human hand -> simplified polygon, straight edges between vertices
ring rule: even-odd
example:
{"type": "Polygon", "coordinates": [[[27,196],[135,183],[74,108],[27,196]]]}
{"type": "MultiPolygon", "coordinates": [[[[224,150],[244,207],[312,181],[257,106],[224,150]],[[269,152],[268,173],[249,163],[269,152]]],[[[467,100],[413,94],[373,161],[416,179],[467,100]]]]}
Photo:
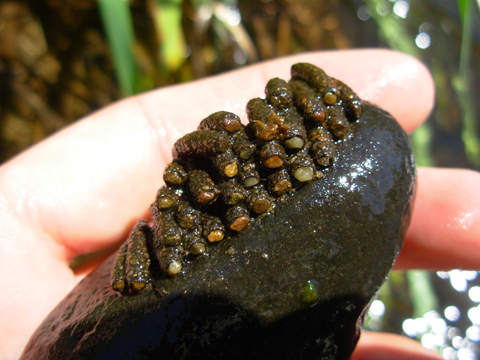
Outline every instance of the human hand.
{"type": "MultiPolygon", "coordinates": [[[[210,78],[157,90],[121,101],[89,116],[18,156],[0,168],[0,278],[2,283],[0,311],[0,355],[5,359],[18,359],[31,334],[52,309],[84,276],[73,273],[68,265],[75,256],[105,248],[123,241],[136,220],[148,217],[148,208],[162,182],[163,168],[170,162],[172,144],[180,136],[195,129],[198,121],[217,110],[231,110],[246,120],[245,105],[250,98],[262,96],[266,81],[273,77],[289,78],[290,64],[305,61],[321,66],[327,73],[348,83],[361,97],[389,111],[407,131],[412,131],[426,119],[433,105],[434,93],[431,76],[419,62],[403,54],[381,50],[356,50],[305,54],[274,60],[210,78]]],[[[479,174],[471,171],[428,169],[419,169],[417,200],[410,229],[396,266],[403,269],[412,268],[444,269],[455,268],[477,268],[480,261],[480,196],[475,190],[480,182],[479,174]]],[[[405,358],[432,359],[439,357],[411,340],[391,335],[364,332],[352,358],[405,358]]]]}

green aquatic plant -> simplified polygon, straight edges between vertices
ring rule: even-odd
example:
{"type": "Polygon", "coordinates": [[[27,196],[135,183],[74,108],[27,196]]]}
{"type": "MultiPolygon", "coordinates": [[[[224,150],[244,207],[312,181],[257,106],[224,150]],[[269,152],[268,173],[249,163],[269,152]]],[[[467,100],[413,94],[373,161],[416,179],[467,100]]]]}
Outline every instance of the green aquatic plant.
{"type": "MultiPolygon", "coordinates": [[[[460,12],[462,24],[462,37],[460,61],[458,74],[453,79],[452,84],[456,93],[462,112],[463,129],[461,134],[467,157],[470,163],[477,168],[480,168],[480,141],[478,132],[477,121],[478,116],[475,107],[475,100],[472,94],[472,85],[471,81],[472,75],[471,63],[472,57],[471,48],[472,50],[473,14],[473,0],[457,0],[460,12]]],[[[477,4],[480,10],[480,1],[477,0],[477,4]]]]}
{"type": "Polygon", "coordinates": [[[120,0],[99,0],[98,5],[107,38],[115,67],[115,73],[123,96],[128,96],[134,94],[134,85],[136,80],[138,67],[134,55],[134,50],[135,38],[133,24],[130,9],[128,2],[120,0]]]}
{"type": "Polygon", "coordinates": [[[185,60],[185,55],[187,52],[187,47],[184,33],[182,25],[182,8],[183,0],[151,0],[149,3],[150,12],[154,22],[157,38],[159,41],[159,48],[158,50],[160,61],[167,72],[173,72],[177,70],[185,60]]]}

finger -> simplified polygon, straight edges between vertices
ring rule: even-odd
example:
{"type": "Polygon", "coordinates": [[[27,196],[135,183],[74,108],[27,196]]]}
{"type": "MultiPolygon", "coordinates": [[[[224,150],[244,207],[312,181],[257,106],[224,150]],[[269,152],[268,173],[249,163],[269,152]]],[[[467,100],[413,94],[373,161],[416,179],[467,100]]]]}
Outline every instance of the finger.
{"type": "Polygon", "coordinates": [[[302,61],[315,63],[334,76],[347,82],[364,98],[385,108],[396,116],[406,129],[412,129],[425,119],[433,103],[433,88],[430,75],[418,61],[403,54],[382,50],[350,51],[303,54],[263,63],[225,74],[186,84],[158,90],[122,101],[83,120],[22,155],[2,168],[0,175],[1,189],[8,189],[5,195],[10,202],[16,202],[16,208],[28,214],[19,214],[39,229],[47,232],[69,252],[66,258],[105,247],[121,240],[136,220],[147,215],[146,211],[162,181],[163,168],[170,158],[172,144],[179,136],[194,129],[196,124],[209,113],[222,109],[237,112],[245,119],[245,104],[250,98],[262,96],[267,79],[276,76],[288,78],[291,63],[302,61]],[[23,198],[19,204],[19,193],[23,198]],[[23,196],[27,190],[29,197],[23,196]]]}
{"type": "Polygon", "coordinates": [[[479,269],[480,265],[480,195],[478,191],[480,182],[480,173],[468,170],[425,168],[419,168],[418,175],[417,196],[411,224],[408,230],[404,246],[396,262],[395,267],[402,269],[416,268],[436,270],[460,268],[465,269],[479,269]]]}
{"type": "Polygon", "coordinates": [[[382,333],[378,333],[363,331],[356,348],[352,355],[351,360],[383,360],[387,359],[392,360],[435,360],[444,359],[438,354],[431,350],[424,348],[418,341],[392,334],[382,333]]]}
{"type": "Polygon", "coordinates": [[[0,276],[1,280],[0,295],[1,300],[0,307],[0,358],[7,360],[18,359],[30,336],[46,316],[61,299],[74,287],[78,280],[65,264],[63,247],[55,242],[48,234],[38,232],[28,227],[14,215],[12,209],[8,210],[4,200],[0,195],[0,276]]]}

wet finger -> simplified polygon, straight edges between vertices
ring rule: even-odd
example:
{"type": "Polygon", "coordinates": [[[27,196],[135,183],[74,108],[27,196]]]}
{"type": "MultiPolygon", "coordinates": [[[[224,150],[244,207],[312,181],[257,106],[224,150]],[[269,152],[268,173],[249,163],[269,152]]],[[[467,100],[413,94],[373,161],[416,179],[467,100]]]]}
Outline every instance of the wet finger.
{"type": "Polygon", "coordinates": [[[351,357],[351,360],[382,360],[386,359],[393,360],[433,360],[444,359],[438,354],[431,350],[424,348],[418,341],[392,334],[382,333],[377,333],[365,331],[361,335],[359,342],[351,357]]]}
{"type": "Polygon", "coordinates": [[[457,268],[466,269],[478,269],[480,264],[480,196],[478,192],[480,181],[480,173],[468,170],[428,168],[419,168],[418,179],[417,196],[411,224],[408,231],[404,246],[396,262],[395,267],[401,269],[417,268],[436,270],[444,270],[457,268]]]}

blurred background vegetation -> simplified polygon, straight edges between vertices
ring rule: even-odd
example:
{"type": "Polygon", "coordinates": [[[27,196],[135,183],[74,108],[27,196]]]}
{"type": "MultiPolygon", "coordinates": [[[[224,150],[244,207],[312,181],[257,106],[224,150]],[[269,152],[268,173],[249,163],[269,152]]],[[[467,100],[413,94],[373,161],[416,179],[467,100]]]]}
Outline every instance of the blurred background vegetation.
{"type": "MultiPolygon", "coordinates": [[[[480,0],[264,0],[260,1],[164,0],[2,0],[0,4],[0,163],[63,127],[119,98],[158,87],[203,77],[279,56],[307,51],[368,47],[386,47],[409,53],[424,62],[434,75],[437,94],[436,106],[428,121],[410,136],[419,165],[480,169],[480,70],[480,0]]],[[[480,280],[476,271],[455,270],[450,272],[392,272],[366,319],[366,328],[400,333],[417,339],[425,345],[438,351],[447,359],[480,359],[480,280]]]]}

